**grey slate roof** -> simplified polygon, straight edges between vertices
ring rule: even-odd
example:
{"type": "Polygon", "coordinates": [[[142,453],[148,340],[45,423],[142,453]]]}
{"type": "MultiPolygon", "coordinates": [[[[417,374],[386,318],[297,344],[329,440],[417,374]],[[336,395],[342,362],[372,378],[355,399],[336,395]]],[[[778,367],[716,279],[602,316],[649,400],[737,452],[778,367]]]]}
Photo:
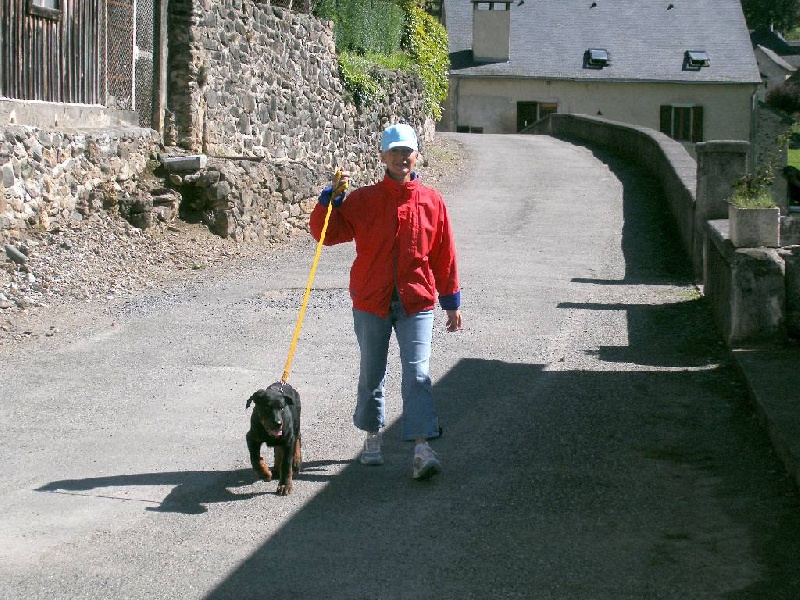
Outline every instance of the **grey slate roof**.
{"type": "Polygon", "coordinates": [[[449,38],[452,74],[462,76],[528,77],[551,79],[632,81],[657,81],[731,83],[760,83],[760,76],[739,0],[594,0],[597,7],[591,8],[593,0],[525,0],[521,7],[516,0],[511,5],[510,61],[500,63],[478,64],[473,61],[471,50],[472,26],[472,2],[468,0],[445,0],[445,23],[449,38]],[[584,52],[590,48],[608,49],[612,64],[600,70],[584,68],[584,52]],[[710,66],[698,70],[686,70],[683,65],[686,50],[704,50],[709,54],[710,66]]]}

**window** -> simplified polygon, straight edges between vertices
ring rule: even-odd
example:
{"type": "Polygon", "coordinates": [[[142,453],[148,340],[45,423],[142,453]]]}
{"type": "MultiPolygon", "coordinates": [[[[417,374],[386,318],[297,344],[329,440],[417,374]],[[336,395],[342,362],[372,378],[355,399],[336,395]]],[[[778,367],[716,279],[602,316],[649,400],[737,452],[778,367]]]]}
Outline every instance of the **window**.
{"type": "Polygon", "coordinates": [[[28,0],[28,14],[54,19],[61,19],[61,0],[28,0]]]}
{"type": "Polygon", "coordinates": [[[699,142],[703,141],[703,107],[694,105],[662,105],[660,108],[660,130],[661,132],[678,141],[695,142],[699,142]]]}
{"type": "Polygon", "coordinates": [[[584,68],[601,69],[611,64],[610,56],[607,50],[603,49],[591,48],[584,53],[584,68]]]}

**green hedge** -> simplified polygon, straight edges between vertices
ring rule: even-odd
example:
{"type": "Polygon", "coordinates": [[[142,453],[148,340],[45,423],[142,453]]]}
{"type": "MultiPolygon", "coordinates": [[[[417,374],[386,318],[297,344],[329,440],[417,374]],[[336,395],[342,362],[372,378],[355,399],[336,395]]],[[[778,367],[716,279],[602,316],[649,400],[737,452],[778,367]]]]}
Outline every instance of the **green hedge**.
{"type": "Polygon", "coordinates": [[[395,3],[382,0],[323,0],[314,7],[314,14],[318,17],[334,21],[334,33],[338,52],[352,52],[358,54],[376,53],[391,54],[399,49],[405,12],[395,3]]]}

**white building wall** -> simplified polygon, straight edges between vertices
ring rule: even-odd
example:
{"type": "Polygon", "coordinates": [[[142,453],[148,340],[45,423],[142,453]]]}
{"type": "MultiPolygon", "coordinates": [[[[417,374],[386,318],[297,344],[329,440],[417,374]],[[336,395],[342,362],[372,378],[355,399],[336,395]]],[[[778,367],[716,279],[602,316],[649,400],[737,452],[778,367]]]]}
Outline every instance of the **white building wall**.
{"type": "Polygon", "coordinates": [[[764,85],[763,89],[759,94],[762,99],[768,91],[781,85],[796,70],[795,68],[773,52],[761,46],[756,46],[754,52],[764,85]]]}
{"type": "Polygon", "coordinates": [[[484,133],[513,133],[517,131],[517,102],[557,103],[559,112],[597,116],[660,130],[660,106],[666,104],[703,105],[704,123],[704,140],[750,140],[752,113],[752,96],[756,89],[754,84],[700,84],[589,82],[485,78],[455,78],[451,79],[449,100],[441,129],[455,130],[459,127],[482,128],[484,133]]]}

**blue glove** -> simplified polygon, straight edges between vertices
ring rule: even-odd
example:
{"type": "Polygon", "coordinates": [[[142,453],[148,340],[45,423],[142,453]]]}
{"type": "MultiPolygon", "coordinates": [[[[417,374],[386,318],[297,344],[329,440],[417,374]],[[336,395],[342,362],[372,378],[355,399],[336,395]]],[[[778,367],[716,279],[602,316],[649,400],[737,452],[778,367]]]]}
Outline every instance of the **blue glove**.
{"type": "MultiPolygon", "coordinates": [[[[319,196],[318,201],[322,206],[327,207],[331,201],[331,197],[333,190],[331,185],[325,187],[319,196]]],[[[345,193],[343,192],[337,196],[333,198],[333,205],[335,208],[339,208],[343,202],[345,198],[345,193]]]]}

